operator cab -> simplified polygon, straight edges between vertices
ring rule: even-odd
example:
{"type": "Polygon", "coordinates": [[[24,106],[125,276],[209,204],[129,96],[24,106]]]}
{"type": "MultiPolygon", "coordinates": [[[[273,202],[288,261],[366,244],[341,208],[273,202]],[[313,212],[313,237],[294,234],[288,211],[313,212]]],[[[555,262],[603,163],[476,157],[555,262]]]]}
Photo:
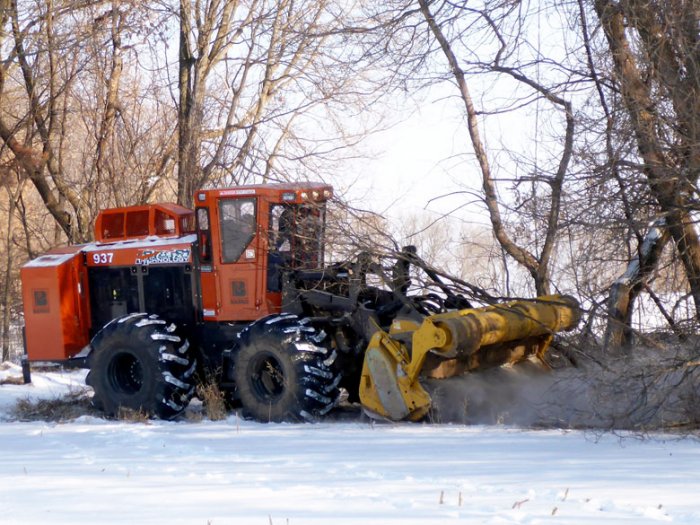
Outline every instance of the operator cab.
{"type": "Polygon", "coordinates": [[[251,321],[271,313],[278,313],[281,309],[282,276],[285,270],[320,268],[324,257],[325,202],[332,196],[332,187],[320,184],[277,184],[239,187],[231,189],[198,191],[195,195],[199,263],[201,274],[202,311],[204,320],[231,321],[251,321]]]}

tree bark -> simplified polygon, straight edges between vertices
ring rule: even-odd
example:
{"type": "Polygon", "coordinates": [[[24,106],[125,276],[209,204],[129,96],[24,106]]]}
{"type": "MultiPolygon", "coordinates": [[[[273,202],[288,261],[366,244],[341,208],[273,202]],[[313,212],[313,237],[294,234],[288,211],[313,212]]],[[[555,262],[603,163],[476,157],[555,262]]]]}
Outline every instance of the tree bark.
{"type": "MultiPolygon", "coordinates": [[[[125,16],[119,9],[115,2],[113,2],[111,12],[111,30],[112,50],[111,65],[107,82],[106,94],[99,131],[98,131],[94,166],[97,177],[91,186],[95,191],[107,177],[114,186],[116,174],[112,168],[113,163],[108,160],[108,144],[113,136],[119,101],[119,90],[123,68],[122,31],[125,16]]],[[[120,202],[116,194],[117,205],[123,206],[131,203],[120,202]]]]}
{"type": "Polygon", "coordinates": [[[608,301],[608,319],[604,341],[606,347],[620,347],[629,343],[631,333],[630,324],[636,298],[644,287],[657,267],[664,248],[670,239],[669,231],[666,227],[666,221],[662,218],[652,224],[639,247],[637,257],[630,262],[624,274],[615,281],[610,290],[608,301]]]}
{"type": "Polygon", "coordinates": [[[194,85],[195,77],[194,73],[195,61],[191,47],[190,36],[192,31],[191,14],[191,6],[189,0],[180,0],[179,60],[179,75],[178,79],[179,95],[178,120],[178,176],[177,199],[178,203],[187,206],[191,204],[193,190],[192,181],[196,176],[196,171],[199,167],[198,158],[199,141],[196,135],[196,115],[198,108],[195,107],[194,94],[194,85]]]}

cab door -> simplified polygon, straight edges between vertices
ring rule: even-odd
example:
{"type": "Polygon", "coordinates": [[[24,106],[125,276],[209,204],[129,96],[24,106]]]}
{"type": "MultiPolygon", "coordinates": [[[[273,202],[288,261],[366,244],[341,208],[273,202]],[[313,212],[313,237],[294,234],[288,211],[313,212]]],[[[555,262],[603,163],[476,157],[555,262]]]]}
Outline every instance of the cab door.
{"type": "Polygon", "coordinates": [[[263,299],[264,261],[262,255],[263,241],[258,219],[260,213],[258,197],[250,196],[222,196],[211,201],[208,206],[197,209],[201,270],[202,307],[204,320],[229,321],[252,321],[264,314],[261,310],[263,299]]]}
{"type": "Polygon", "coordinates": [[[223,197],[218,200],[216,209],[218,217],[219,241],[218,289],[220,302],[220,319],[248,321],[259,317],[263,291],[260,282],[262,278],[261,236],[258,225],[259,204],[255,197],[223,197]]]}

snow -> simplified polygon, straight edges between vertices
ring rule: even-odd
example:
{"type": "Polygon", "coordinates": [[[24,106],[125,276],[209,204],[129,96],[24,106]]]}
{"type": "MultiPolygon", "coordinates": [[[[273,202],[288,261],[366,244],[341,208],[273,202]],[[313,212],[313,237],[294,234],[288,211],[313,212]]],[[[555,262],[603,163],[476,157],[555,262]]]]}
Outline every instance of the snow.
{"type": "Polygon", "coordinates": [[[649,225],[649,229],[644,238],[640,251],[636,258],[630,262],[624,274],[615,280],[615,284],[630,285],[635,280],[639,278],[641,259],[647,259],[650,255],[652,251],[662,237],[666,222],[665,218],[661,218],[654,221],[649,225]]]}
{"type": "Polygon", "coordinates": [[[40,256],[24,265],[25,268],[36,267],[55,267],[60,266],[65,263],[69,261],[76,256],[76,253],[69,253],[65,254],[49,254],[40,256]]]}
{"type": "Polygon", "coordinates": [[[145,248],[170,247],[174,245],[185,244],[193,244],[197,239],[196,234],[191,234],[180,237],[174,236],[150,236],[142,239],[88,244],[83,247],[82,252],[91,252],[107,250],[145,248]]]}
{"type": "MultiPolygon", "coordinates": [[[[660,434],[643,439],[630,435],[596,434],[563,430],[538,431],[499,426],[481,426],[374,423],[361,417],[315,424],[262,424],[243,420],[234,414],[224,421],[124,422],[86,416],[64,423],[12,421],[11,408],[19,398],[52,398],[83,388],[84,372],[55,372],[33,371],[33,385],[0,385],[0,517],[3,524],[145,523],[156,524],[435,524],[449,523],[518,524],[615,524],[700,523],[699,479],[700,442],[660,434]]],[[[19,367],[4,365],[0,372],[0,382],[22,375],[19,367]]]]}

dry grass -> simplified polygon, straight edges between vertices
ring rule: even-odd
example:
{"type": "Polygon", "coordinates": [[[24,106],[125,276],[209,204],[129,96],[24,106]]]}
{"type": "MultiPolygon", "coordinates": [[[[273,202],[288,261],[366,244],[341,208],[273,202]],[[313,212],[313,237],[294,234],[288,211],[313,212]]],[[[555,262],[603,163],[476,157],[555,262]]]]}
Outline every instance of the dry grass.
{"type": "Polygon", "coordinates": [[[224,393],[221,390],[216,382],[212,381],[208,381],[197,386],[197,396],[202,400],[205,413],[208,418],[212,421],[224,420],[227,416],[227,411],[224,393]]]}
{"type": "Polygon", "coordinates": [[[11,418],[21,421],[39,421],[62,422],[70,421],[85,415],[100,415],[91,405],[88,393],[89,389],[81,389],[72,391],[61,397],[50,399],[32,400],[27,398],[18,400],[10,413],[11,418]]]}
{"type": "Polygon", "coordinates": [[[136,423],[148,423],[150,419],[150,414],[143,409],[135,410],[130,408],[124,407],[119,407],[117,415],[117,420],[122,421],[136,423]]]}
{"type": "Polygon", "coordinates": [[[3,385],[24,385],[25,383],[22,377],[8,377],[4,379],[0,379],[0,386],[3,385]]]}

